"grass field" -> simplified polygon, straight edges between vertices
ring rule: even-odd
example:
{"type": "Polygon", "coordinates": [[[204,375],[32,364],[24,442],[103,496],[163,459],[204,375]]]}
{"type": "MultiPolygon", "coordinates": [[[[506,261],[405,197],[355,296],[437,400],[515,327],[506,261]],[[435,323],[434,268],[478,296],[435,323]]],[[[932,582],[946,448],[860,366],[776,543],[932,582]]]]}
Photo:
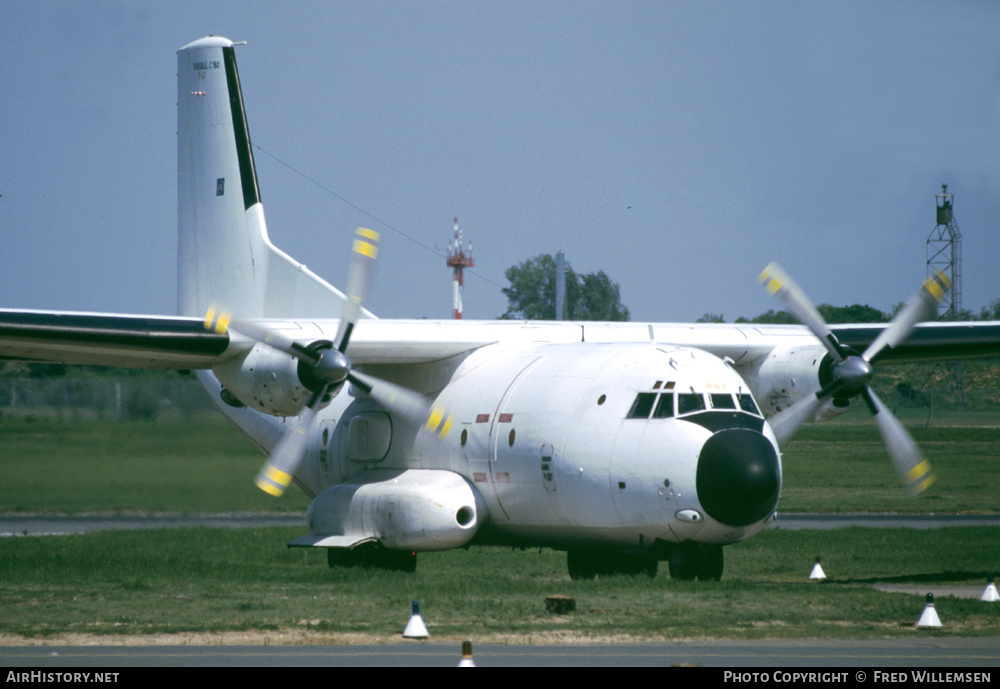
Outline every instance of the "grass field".
{"type": "MultiPolygon", "coordinates": [[[[322,642],[353,640],[377,643],[398,639],[409,616],[411,601],[417,600],[434,639],[472,638],[482,642],[726,638],[879,638],[912,635],[924,604],[923,596],[879,591],[872,584],[911,583],[920,586],[962,583],[984,586],[988,572],[1000,567],[999,528],[964,527],[931,531],[855,529],[804,532],[771,531],[727,549],[727,574],[720,583],[679,582],[662,573],[655,578],[619,577],[577,583],[568,579],[563,555],[549,550],[516,551],[491,547],[420,555],[417,574],[353,569],[329,571],[321,552],[285,549],[282,543],[299,533],[295,529],[233,530],[203,529],[103,533],[55,538],[10,538],[0,540],[0,636],[35,639],[68,634],[165,636],[166,641],[187,634],[250,633],[252,638],[322,642]],[[577,611],[562,616],[546,613],[544,599],[551,594],[571,595],[577,602],[577,611]],[[817,551],[823,553],[828,582],[812,583],[807,578],[817,551]]],[[[945,626],[920,635],[980,636],[1000,634],[1000,604],[940,597],[935,605],[945,626]]]]}
{"type": "MultiPolygon", "coordinates": [[[[418,600],[433,637],[493,641],[531,641],[726,638],[870,638],[912,635],[1000,635],[1000,605],[954,598],[938,599],[937,608],[945,627],[931,632],[913,630],[924,603],[922,594],[886,593],[875,584],[964,584],[984,586],[988,575],[1000,572],[1000,528],[966,527],[930,530],[854,528],[831,531],[770,531],[726,549],[726,574],[720,583],[671,581],[663,566],[656,579],[623,577],[570,582],[563,553],[485,548],[421,555],[417,574],[327,569],[323,553],[284,547],[301,529],[196,529],[99,533],[78,536],[0,539],[0,644],[72,634],[165,636],[176,641],[186,634],[252,633],[272,641],[385,641],[399,638],[413,600],[418,600]],[[577,599],[577,612],[557,617],[545,612],[544,597],[555,593],[577,599]],[[822,555],[829,581],[815,584],[807,579],[815,555],[822,555]]],[[[197,420],[105,423],[78,420],[4,419],[0,422],[0,513],[125,513],[304,512],[308,500],[294,493],[278,501],[262,494],[251,483],[263,456],[217,416],[197,420]]],[[[785,511],[1000,512],[1000,428],[911,426],[938,472],[938,482],[923,498],[911,499],[901,490],[872,424],[851,419],[806,429],[784,449],[785,487],[780,508],[785,511]]]]}
{"type": "Polygon", "coordinates": [[[0,514],[14,512],[75,514],[101,512],[154,513],[305,512],[309,501],[296,489],[278,501],[254,487],[253,479],[265,457],[216,411],[188,420],[109,422],[77,420],[6,418],[0,422],[0,514]]]}

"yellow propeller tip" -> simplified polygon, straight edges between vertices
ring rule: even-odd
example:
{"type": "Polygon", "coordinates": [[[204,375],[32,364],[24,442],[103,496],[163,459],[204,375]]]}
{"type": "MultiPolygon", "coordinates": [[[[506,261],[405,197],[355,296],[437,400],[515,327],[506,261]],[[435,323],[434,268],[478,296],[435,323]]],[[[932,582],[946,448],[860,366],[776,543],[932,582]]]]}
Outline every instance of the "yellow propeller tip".
{"type": "Polygon", "coordinates": [[[269,464],[259,473],[255,481],[257,487],[271,495],[276,497],[280,497],[291,482],[293,477],[289,474],[269,464]]]}
{"type": "Polygon", "coordinates": [[[367,228],[360,227],[356,229],[356,234],[367,239],[371,240],[376,242],[380,240],[380,234],[377,232],[367,228]]]}
{"type": "Polygon", "coordinates": [[[227,330],[232,317],[231,313],[219,310],[213,305],[208,308],[203,324],[204,328],[209,331],[214,331],[220,334],[225,334],[227,330]]]}
{"type": "Polygon", "coordinates": [[[935,475],[931,474],[913,488],[914,495],[921,493],[935,483],[936,479],[935,475]]]}
{"type": "Polygon", "coordinates": [[[772,262],[758,275],[758,282],[762,284],[768,283],[768,290],[773,284],[777,284],[776,291],[785,280],[783,272],[776,262],[772,262]]]}
{"type": "Polygon", "coordinates": [[[258,481],[256,484],[261,490],[275,497],[282,497],[284,490],[266,481],[258,481]]]}

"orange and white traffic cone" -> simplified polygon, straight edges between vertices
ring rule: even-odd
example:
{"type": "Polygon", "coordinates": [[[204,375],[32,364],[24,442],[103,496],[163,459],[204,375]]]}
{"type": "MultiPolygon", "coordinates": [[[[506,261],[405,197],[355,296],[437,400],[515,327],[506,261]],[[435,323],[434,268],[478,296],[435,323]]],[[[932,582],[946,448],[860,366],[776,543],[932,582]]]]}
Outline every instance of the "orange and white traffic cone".
{"type": "Polygon", "coordinates": [[[457,667],[476,667],[473,659],[472,646],[471,641],[465,641],[462,645],[462,657],[457,667]]]}

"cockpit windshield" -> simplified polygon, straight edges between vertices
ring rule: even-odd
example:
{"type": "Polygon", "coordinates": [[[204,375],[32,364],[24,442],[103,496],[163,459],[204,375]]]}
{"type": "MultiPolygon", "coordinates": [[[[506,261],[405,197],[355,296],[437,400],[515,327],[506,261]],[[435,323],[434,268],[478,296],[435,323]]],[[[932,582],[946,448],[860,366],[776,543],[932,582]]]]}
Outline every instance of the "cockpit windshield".
{"type": "Polygon", "coordinates": [[[683,392],[675,391],[673,382],[663,386],[658,382],[655,388],[659,391],[642,392],[638,393],[627,415],[628,419],[659,419],[683,416],[709,410],[726,410],[751,414],[760,417],[761,413],[749,392],[729,393],[719,393],[683,392]]]}
{"type": "Polygon", "coordinates": [[[678,415],[682,416],[686,414],[706,409],[705,399],[702,393],[682,393],[678,394],[678,415]]]}

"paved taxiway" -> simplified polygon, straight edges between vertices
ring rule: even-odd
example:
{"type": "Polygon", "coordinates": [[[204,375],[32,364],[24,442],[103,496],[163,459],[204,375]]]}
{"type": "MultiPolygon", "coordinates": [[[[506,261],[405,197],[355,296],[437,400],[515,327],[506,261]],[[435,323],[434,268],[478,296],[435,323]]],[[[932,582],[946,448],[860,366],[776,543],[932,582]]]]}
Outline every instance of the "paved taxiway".
{"type": "MultiPolygon", "coordinates": [[[[837,668],[1000,667],[1000,637],[969,639],[941,638],[851,641],[819,641],[681,642],[630,645],[537,646],[475,645],[473,659],[477,667],[537,667],[546,666],[579,667],[624,667],[693,665],[707,667],[770,668],[807,667],[837,668]]],[[[416,642],[375,646],[188,646],[0,647],[0,666],[13,667],[229,667],[443,667],[456,666],[462,657],[459,643],[416,642]]]]}

